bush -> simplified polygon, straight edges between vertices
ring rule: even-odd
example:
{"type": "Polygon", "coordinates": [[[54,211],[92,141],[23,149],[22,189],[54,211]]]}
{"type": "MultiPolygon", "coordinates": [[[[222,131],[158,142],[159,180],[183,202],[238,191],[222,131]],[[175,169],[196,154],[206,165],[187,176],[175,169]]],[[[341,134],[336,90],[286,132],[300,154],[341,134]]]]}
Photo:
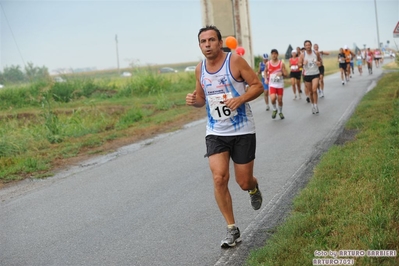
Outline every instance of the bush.
{"type": "Polygon", "coordinates": [[[29,85],[12,87],[14,86],[3,88],[5,89],[0,90],[0,110],[3,110],[12,108],[35,107],[39,107],[41,100],[41,92],[49,85],[44,81],[42,80],[29,85]]]}
{"type": "Polygon", "coordinates": [[[162,89],[167,90],[171,87],[172,82],[164,76],[151,73],[146,73],[142,75],[134,78],[126,85],[122,89],[118,94],[119,97],[130,97],[133,95],[139,96],[154,95],[158,94],[162,89]]]}

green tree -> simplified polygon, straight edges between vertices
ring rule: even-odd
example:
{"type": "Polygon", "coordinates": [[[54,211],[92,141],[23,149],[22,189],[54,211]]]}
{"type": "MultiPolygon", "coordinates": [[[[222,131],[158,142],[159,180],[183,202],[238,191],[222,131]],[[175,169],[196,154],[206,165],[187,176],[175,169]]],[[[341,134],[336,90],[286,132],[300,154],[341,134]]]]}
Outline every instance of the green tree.
{"type": "Polygon", "coordinates": [[[32,62],[28,62],[26,66],[25,67],[25,73],[29,81],[33,81],[33,80],[37,74],[37,70],[38,70],[36,66],[35,68],[32,62]]]}
{"type": "Polygon", "coordinates": [[[10,67],[6,66],[2,75],[4,80],[4,83],[12,83],[21,82],[25,81],[25,77],[24,74],[20,68],[20,66],[19,65],[15,66],[16,65],[11,65],[10,67]]]}
{"type": "Polygon", "coordinates": [[[25,74],[28,80],[32,82],[32,81],[36,81],[40,80],[47,79],[49,78],[49,74],[48,70],[45,66],[41,67],[42,68],[36,66],[36,68],[32,62],[28,62],[26,66],[25,67],[25,74]]]}
{"type": "Polygon", "coordinates": [[[0,84],[11,83],[19,83],[27,81],[34,82],[39,81],[46,80],[50,79],[50,75],[47,67],[44,66],[40,67],[34,66],[33,62],[28,62],[23,71],[19,65],[11,65],[10,67],[6,66],[3,72],[0,72],[0,84]]]}

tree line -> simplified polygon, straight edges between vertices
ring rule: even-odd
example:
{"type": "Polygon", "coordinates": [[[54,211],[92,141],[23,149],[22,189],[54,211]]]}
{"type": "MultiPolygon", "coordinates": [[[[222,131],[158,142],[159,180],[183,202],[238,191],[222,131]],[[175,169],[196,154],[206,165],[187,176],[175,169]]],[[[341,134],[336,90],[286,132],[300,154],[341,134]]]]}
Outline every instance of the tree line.
{"type": "Polygon", "coordinates": [[[12,84],[17,83],[30,82],[42,80],[51,78],[47,67],[43,66],[42,67],[34,66],[33,62],[28,62],[22,70],[22,66],[16,65],[6,66],[2,72],[0,70],[0,84],[12,84]]]}

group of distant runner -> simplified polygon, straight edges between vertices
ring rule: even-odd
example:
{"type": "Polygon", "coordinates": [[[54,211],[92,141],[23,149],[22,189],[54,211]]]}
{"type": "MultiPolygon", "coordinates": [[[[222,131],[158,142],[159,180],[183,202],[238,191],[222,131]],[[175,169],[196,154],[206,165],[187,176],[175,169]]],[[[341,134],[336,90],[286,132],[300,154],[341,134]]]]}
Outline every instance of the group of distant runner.
{"type": "MultiPolygon", "coordinates": [[[[302,48],[298,47],[291,52],[291,57],[288,62],[290,72],[288,73],[283,60],[278,60],[278,50],[272,49],[270,55],[266,53],[262,55],[263,59],[259,64],[258,70],[264,89],[264,98],[266,105],[266,111],[270,111],[270,101],[272,112],[272,119],[276,119],[277,113],[281,119],[285,118],[282,111],[283,110],[284,78],[290,78],[292,89],[294,96],[293,100],[302,99],[301,79],[303,80],[305,89],[306,101],[312,105],[312,114],[319,114],[318,98],[324,97],[324,74],[323,55],[330,55],[330,52],[320,51],[317,43],[312,46],[311,41],[306,40],[302,48]]],[[[347,45],[340,49],[337,58],[341,75],[342,86],[349,82],[355,72],[355,61],[360,77],[363,72],[363,65],[367,65],[370,76],[373,72],[373,61],[377,69],[383,62],[383,55],[380,49],[371,50],[370,48],[362,50],[358,50],[356,54],[349,49],[347,45]]]]}

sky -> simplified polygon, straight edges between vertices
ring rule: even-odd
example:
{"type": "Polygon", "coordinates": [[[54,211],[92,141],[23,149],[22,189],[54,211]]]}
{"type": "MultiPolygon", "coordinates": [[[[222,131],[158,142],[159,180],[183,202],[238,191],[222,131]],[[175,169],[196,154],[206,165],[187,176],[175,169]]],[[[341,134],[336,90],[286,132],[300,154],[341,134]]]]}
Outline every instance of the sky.
{"type": "MultiPolygon", "coordinates": [[[[0,71],[9,66],[23,66],[30,62],[39,67],[45,66],[51,71],[67,68],[89,68],[104,69],[117,68],[119,59],[119,68],[127,68],[130,64],[139,65],[156,65],[200,61],[203,57],[199,48],[197,38],[198,30],[202,27],[201,6],[200,0],[88,0],[83,1],[69,0],[49,0],[45,1],[25,0],[0,0],[0,71]]],[[[385,45],[389,40],[391,49],[399,45],[399,38],[393,38],[393,31],[399,20],[399,0],[268,0],[249,0],[250,21],[254,56],[269,53],[274,47],[283,55],[290,44],[292,47],[303,46],[303,41],[308,39],[315,43],[319,44],[320,50],[337,50],[345,45],[352,47],[355,42],[361,49],[365,43],[367,47],[375,48],[378,44],[378,38],[385,45]]]]}

